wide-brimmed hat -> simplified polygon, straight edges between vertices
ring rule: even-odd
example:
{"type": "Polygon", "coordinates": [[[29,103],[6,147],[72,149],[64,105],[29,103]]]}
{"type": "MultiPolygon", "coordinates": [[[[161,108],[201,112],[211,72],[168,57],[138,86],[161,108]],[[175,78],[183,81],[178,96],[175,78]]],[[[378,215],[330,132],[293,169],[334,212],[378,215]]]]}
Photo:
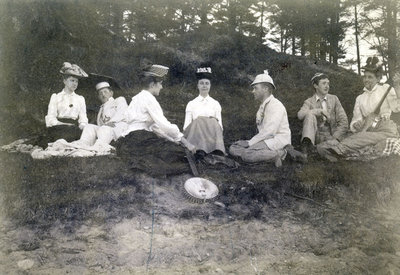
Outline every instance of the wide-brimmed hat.
{"type": "Polygon", "coordinates": [[[276,88],[276,87],[273,81],[273,80],[269,74],[268,75],[268,70],[264,70],[264,73],[262,74],[257,75],[253,82],[252,81],[251,86],[253,86],[260,83],[270,83],[272,85],[275,90],[276,88]]]}
{"type": "Polygon", "coordinates": [[[97,84],[96,83],[95,89],[96,87],[96,91],[98,91],[104,88],[110,88],[110,84],[108,82],[102,81],[104,82],[101,82],[97,84]]]}
{"type": "Polygon", "coordinates": [[[366,60],[366,65],[361,68],[365,71],[374,72],[372,73],[382,72],[383,68],[382,69],[383,63],[383,62],[379,60],[380,59],[376,56],[371,56],[373,57],[368,57],[367,62],[366,60]]]}
{"type": "Polygon", "coordinates": [[[145,76],[153,76],[162,78],[163,77],[166,75],[167,75],[169,68],[165,66],[161,65],[159,65],[153,64],[155,65],[151,65],[151,67],[143,71],[145,76]]]}
{"type": "Polygon", "coordinates": [[[211,67],[207,66],[201,66],[203,67],[198,67],[196,71],[196,78],[199,79],[212,79],[212,71],[211,67]]]}
{"type": "Polygon", "coordinates": [[[311,79],[311,83],[313,84],[317,84],[317,83],[320,79],[324,79],[329,77],[326,74],[318,72],[319,73],[315,73],[315,74],[311,79]]]}
{"type": "Polygon", "coordinates": [[[60,69],[60,73],[66,75],[68,75],[80,78],[87,77],[88,77],[88,74],[84,71],[78,65],[69,63],[70,62],[64,62],[62,68],[60,69]]]}

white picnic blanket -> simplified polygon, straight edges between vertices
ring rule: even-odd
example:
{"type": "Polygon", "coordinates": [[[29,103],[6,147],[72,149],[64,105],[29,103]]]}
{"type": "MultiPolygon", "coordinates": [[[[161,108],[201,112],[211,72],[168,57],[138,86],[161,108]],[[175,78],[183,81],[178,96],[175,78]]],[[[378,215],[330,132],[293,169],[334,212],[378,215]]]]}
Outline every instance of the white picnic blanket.
{"type": "Polygon", "coordinates": [[[37,159],[45,159],[53,157],[84,157],[101,156],[115,154],[115,149],[113,146],[106,144],[97,144],[90,146],[85,145],[78,141],[68,142],[64,139],[60,139],[52,143],[49,143],[46,149],[36,146],[25,144],[26,139],[21,139],[9,144],[1,147],[1,151],[27,153],[31,154],[32,158],[37,159]]]}

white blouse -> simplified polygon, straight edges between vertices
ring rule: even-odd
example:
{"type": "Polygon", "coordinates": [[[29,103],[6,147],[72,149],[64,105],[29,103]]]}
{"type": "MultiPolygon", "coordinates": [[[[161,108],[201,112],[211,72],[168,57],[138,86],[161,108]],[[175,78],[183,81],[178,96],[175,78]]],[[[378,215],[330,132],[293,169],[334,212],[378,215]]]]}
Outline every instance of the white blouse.
{"type": "Polygon", "coordinates": [[[183,136],[179,129],[177,125],[170,123],[164,115],[162,109],[160,105],[154,96],[148,90],[143,90],[139,93],[133,97],[128,107],[126,116],[128,121],[128,129],[122,134],[125,136],[133,131],[141,130],[154,131],[157,129],[157,132],[162,134],[169,139],[176,142],[179,142],[183,136]]]}
{"type": "Polygon", "coordinates": [[[200,95],[194,99],[187,104],[185,114],[185,120],[183,128],[185,130],[191,123],[194,120],[200,116],[208,117],[212,117],[216,118],[222,129],[223,128],[222,123],[221,112],[222,108],[218,101],[209,96],[203,97],[200,95]]]}
{"type": "MultiPolygon", "coordinates": [[[[358,96],[356,100],[353,112],[353,116],[352,120],[350,124],[350,130],[355,133],[354,124],[359,121],[363,121],[367,116],[373,112],[382,98],[389,86],[388,84],[378,84],[371,90],[364,88],[364,93],[358,96]]],[[[382,117],[390,118],[391,112],[400,112],[399,100],[397,97],[395,90],[392,87],[389,93],[381,106],[380,111],[381,118],[382,117]]]]}
{"type": "Polygon", "coordinates": [[[52,94],[48,107],[48,113],[46,117],[45,116],[46,127],[50,127],[55,126],[59,124],[58,118],[62,118],[69,119],[78,120],[80,127],[84,126],[88,123],[88,119],[86,113],[86,106],[84,97],[76,94],[75,92],[68,94],[63,90],[57,94],[56,93],[52,94]]]}

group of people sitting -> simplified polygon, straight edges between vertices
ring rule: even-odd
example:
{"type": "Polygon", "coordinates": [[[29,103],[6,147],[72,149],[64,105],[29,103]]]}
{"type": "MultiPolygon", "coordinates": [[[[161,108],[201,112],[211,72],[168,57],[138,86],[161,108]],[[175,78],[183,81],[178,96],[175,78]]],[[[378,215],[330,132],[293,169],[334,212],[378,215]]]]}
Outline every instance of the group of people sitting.
{"type": "MultiPolygon", "coordinates": [[[[213,70],[209,67],[199,67],[196,72],[199,95],[187,104],[182,133],[178,126],[169,122],[156,98],[162,89],[163,78],[167,75],[169,68],[165,66],[148,64],[143,67],[141,78],[141,91],[133,97],[129,106],[124,97],[113,98],[113,90],[108,82],[101,82],[96,85],[98,96],[102,103],[97,118],[97,125],[89,124],[86,112],[85,99],[75,93],[79,79],[88,75],[77,65],[65,62],[60,72],[64,75],[64,90],[51,96],[47,114],[45,118],[47,129],[39,143],[44,148],[58,139],[63,139],[77,147],[81,146],[96,151],[109,150],[115,147],[118,154],[127,157],[129,161],[140,166],[147,163],[150,155],[158,170],[184,155],[184,150],[192,152],[198,160],[215,155],[223,159],[228,157],[223,138],[223,127],[220,104],[209,95],[213,70]]],[[[229,154],[245,162],[273,162],[278,168],[287,155],[293,159],[305,162],[309,154],[316,153],[331,161],[354,154],[367,146],[381,146],[389,138],[398,137],[397,125],[390,119],[391,113],[400,111],[400,74],[395,75],[393,88],[387,84],[379,83],[383,75],[382,65],[377,58],[369,58],[364,69],[364,92],[357,97],[351,122],[349,127],[347,116],[337,96],[329,94],[329,77],[323,73],[317,73],[310,79],[316,94],[306,100],[297,115],[304,122],[301,141],[301,152],[295,150],[291,144],[291,135],[286,108],[273,94],[276,88],[273,80],[266,70],[257,76],[251,84],[253,97],[261,103],[256,116],[258,133],[250,139],[236,141],[229,148],[229,154]]]]}

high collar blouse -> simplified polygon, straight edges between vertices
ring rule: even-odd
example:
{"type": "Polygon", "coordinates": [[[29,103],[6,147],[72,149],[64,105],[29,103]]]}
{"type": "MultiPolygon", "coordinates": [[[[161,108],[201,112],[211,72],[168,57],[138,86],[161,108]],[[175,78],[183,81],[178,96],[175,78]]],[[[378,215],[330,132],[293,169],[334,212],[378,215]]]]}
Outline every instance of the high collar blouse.
{"type": "Polygon", "coordinates": [[[185,114],[185,120],[183,128],[185,130],[191,123],[194,120],[201,116],[208,117],[212,117],[216,118],[221,128],[223,128],[222,123],[221,110],[222,110],[221,106],[218,101],[214,99],[208,95],[204,97],[200,95],[194,99],[187,104],[185,114]]]}
{"type": "MultiPolygon", "coordinates": [[[[375,109],[383,97],[389,86],[388,84],[376,84],[371,91],[366,88],[363,89],[364,92],[356,98],[356,100],[353,112],[353,116],[352,120],[350,124],[350,130],[355,132],[354,125],[357,121],[361,121],[365,119],[369,114],[373,113],[375,109]]],[[[392,111],[396,112],[400,111],[399,104],[395,90],[391,88],[389,93],[381,106],[379,116],[389,118],[392,111]]]]}
{"type": "Polygon", "coordinates": [[[78,118],[78,123],[82,126],[88,124],[88,119],[86,113],[86,106],[84,97],[76,94],[75,92],[70,93],[66,93],[64,89],[59,93],[52,94],[48,107],[48,112],[46,118],[45,116],[46,126],[49,127],[55,126],[59,124],[58,118],[61,118],[77,120],[78,118]]]}
{"type": "Polygon", "coordinates": [[[154,131],[151,129],[156,129],[165,135],[169,139],[176,142],[179,142],[183,136],[178,127],[174,124],[170,123],[164,115],[162,109],[160,105],[154,96],[148,90],[143,90],[132,98],[127,111],[128,127],[125,133],[122,135],[125,136],[131,132],[137,130],[141,130],[154,131]]]}

